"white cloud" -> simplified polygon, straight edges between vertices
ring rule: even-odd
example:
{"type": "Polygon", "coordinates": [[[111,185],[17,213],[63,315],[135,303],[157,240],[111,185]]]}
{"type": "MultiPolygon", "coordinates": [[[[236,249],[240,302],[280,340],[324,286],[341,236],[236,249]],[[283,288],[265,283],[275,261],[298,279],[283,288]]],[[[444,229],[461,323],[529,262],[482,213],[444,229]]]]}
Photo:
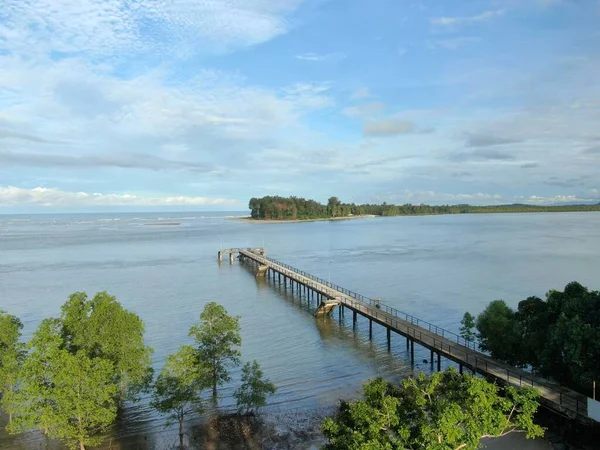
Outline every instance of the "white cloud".
{"type": "Polygon", "coordinates": [[[402,134],[412,133],[416,131],[415,123],[406,120],[394,118],[385,118],[378,120],[371,120],[364,123],[363,134],[367,136],[388,136],[402,134]]]}
{"type": "Polygon", "coordinates": [[[534,195],[527,197],[516,197],[517,200],[528,204],[545,205],[562,204],[585,203],[596,203],[600,201],[600,195],[594,195],[593,189],[589,193],[593,195],[584,197],[577,195],[570,194],[570,195],[541,196],[534,195]]]}
{"type": "Polygon", "coordinates": [[[431,40],[427,41],[427,46],[433,50],[438,49],[455,50],[467,44],[475,43],[481,41],[481,39],[477,37],[458,37],[456,38],[445,39],[431,40]]]}
{"type": "Polygon", "coordinates": [[[3,19],[3,25],[0,29],[0,45],[13,50],[17,49],[38,52],[56,51],[69,53],[84,52],[98,56],[113,55],[118,51],[126,54],[144,51],[156,50],[189,54],[207,50],[209,46],[199,45],[203,40],[210,42],[213,50],[221,50],[258,44],[269,40],[288,31],[290,27],[286,17],[298,7],[302,0],[177,0],[142,0],[135,2],[123,0],[4,0],[0,4],[0,15],[3,19]]]}
{"type": "Polygon", "coordinates": [[[457,28],[458,26],[486,22],[498,17],[502,16],[507,12],[501,8],[500,10],[491,10],[485,11],[480,14],[472,16],[454,16],[438,17],[430,19],[430,23],[436,28],[451,29],[457,28]]]}
{"type": "Polygon", "coordinates": [[[344,108],[341,112],[345,115],[351,117],[366,118],[371,117],[380,113],[387,109],[387,105],[381,102],[373,102],[344,108]]]}
{"type": "Polygon", "coordinates": [[[371,91],[367,88],[360,88],[351,94],[350,98],[354,100],[358,100],[370,98],[372,97],[372,95],[371,91]]]}
{"type": "Polygon", "coordinates": [[[499,194],[494,194],[478,192],[474,193],[452,193],[438,192],[430,190],[411,190],[407,189],[397,193],[391,193],[377,197],[377,201],[385,201],[396,204],[413,203],[413,204],[424,203],[434,204],[449,203],[453,204],[460,203],[483,204],[499,204],[503,202],[503,197],[499,194]]]}
{"type": "Polygon", "coordinates": [[[308,53],[304,53],[296,55],[295,58],[300,60],[313,62],[332,61],[339,61],[345,59],[346,55],[342,53],[319,54],[310,52],[308,53]]]}
{"type": "Polygon", "coordinates": [[[12,152],[46,153],[49,144],[43,141],[62,142],[55,154],[64,153],[71,157],[75,148],[78,156],[106,157],[111,153],[132,152],[159,155],[187,148],[186,159],[195,162],[208,158],[225,160],[229,149],[237,146],[247,152],[251,149],[250,141],[271,139],[283,131],[299,127],[303,116],[311,111],[327,107],[333,104],[326,84],[302,83],[275,90],[247,84],[243,78],[213,71],[202,71],[184,83],[173,83],[171,71],[159,69],[129,78],[117,78],[106,72],[104,66],[84,63],[76,59],[56,61],[45,60],[32,64],[22,59],[0,55],[0,88],[18,94],[19,102],[4,102],[0,93],[0,112],[10,120],[0,119],[0,145],[12,152]],[[2,78],[2,73],[10,73],[11,77],[2,78]],[[7,137],[10,133],[12,137],[9,146],[7,137]]]}
{"type": "Polygon", "coordinates": [[[244,203],[234,199],[181,196],[171,196],[157,197],[129,194],[73,192],[50,188],[38,187],[31,189],[25,189],[12,186],[0,187],[0,206],[26,205],[48,207],[68,207],[119,206],[176,206],[195,205],[199,206],[212,205],[240,205],[244,203]]]}

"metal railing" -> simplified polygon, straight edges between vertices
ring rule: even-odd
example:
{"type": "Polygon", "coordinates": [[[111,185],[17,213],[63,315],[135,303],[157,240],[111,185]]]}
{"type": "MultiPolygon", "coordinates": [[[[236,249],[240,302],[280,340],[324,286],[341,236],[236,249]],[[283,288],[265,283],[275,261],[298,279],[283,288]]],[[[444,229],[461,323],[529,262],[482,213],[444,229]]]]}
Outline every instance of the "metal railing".
{"type": "Polygon", "coordinates": [[[465,339],[461,336],[451,331],[447,330],[429,322],[384,304],[379,301],[369,298],[327,281],[286,264],[266,256],[261,257],[273,263],[286,268],[303,276],[316,281],[355,299],[371,305],[387,313],[400,318],[423,328],[427,328],[431,332],[435,333],[445,338],[455,340],[458,345],[462,345],[470,349],[477,350],[475,341],[465,339]]]}
{"type": "MultiPolygon", "coordinates": [[[[345,304],[393,327],[400,332],[408,336],[412,336],[433,349],[439,350],[449,356],[460,360],[477,371],[491,375],[515,386],[542,389],[547,392],[540,393],[542,397],[579,414],[587,416],[587,400],[585,396],[577,394],[571,390],[540,381],[526,372],[499,364],[482,353],[478,352],[473,341],[469,341],[454,333],[374,300],[339,286],[269,257],[256,254],[250,249],[241,249],[248,252],[260,263],[261,259],[286,269],[291,275],[296,274],[350,297],[355,300],[342,299],[345,304]],[[446,340],[438,340],[431,336],[423,335],[423,329],[440,336],[446,340]],[[447,343],[450,337],[457,342],[456,346],[447,343]],[[473,350],[477,355],[470,354],[473,350]],[[410,326],[415,325],[421,329],[410,326]]],[[[307,283],[310,287],[318,288],[317,284],[307,283]]]]}

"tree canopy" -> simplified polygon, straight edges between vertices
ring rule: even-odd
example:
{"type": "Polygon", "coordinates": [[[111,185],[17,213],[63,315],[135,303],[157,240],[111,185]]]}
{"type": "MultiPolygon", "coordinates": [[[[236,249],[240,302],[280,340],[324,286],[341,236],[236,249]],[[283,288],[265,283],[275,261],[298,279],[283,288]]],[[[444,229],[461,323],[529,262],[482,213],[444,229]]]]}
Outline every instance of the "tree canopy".
{"type": "Polygon", "coordinates": [[[88,445],[95,446],[103,441],[101,435],[116,418],[116,405],[115,400],[117,387],[112,378],[114,370],[111,362],[105,359],[89,357],[85,350],[78,350],[73,353],[65,348],[62,333],[61,321],[55,319],[46,319],[40,325],[28,345],[31,352],[24,361],[20,376],[21,389],[18,395],[19,402],[15,422],[8,430],[15,433],[30,428],[39,428],[50,437],[61,439],[71,448],[79,448],[83,450],[88,445]]]}
{"type": "Polygon", "coordinates": [[[543,429],[533,422],[533,416],[538,407],[537,393],[531,389],[501,388],[482,379],[465,374],[461,376],[452,369],[427,376],[422,373],[416,377],[403,380],[398,387],[380,378],[367,382],[363,387],[363,399],[348,402],[342,401],[337,415],[324,421],[322,428],[328,442],[323,448],[330,450],[391,450],[395,449],[468,450],[480,448],[480,440],[485,437],[499,437],[512,432],[523,431],[528,438],[543,436],[543,429]]]}
{"type": "Polygon", "coordinates": [[[239,322],[239,317],[229,316],[223,306],[213,302],[208,302],[200,315],[200,323],[195,325],[190,328],[189,336],[193,337],[196,344],[198,360],[207,366],[209,380],[212,387],[213,397],[217,397],[217,387],[230,381],[229,367],[239,365],[241,353],[238,348],[241,344],[241,338],[239,322]]]}
{"type": "Polygon", "coordinates": [[[71,295],[62,308],[61,318],[63,326],[62,332],[66,348],[73,352],[83,348],[90,357],[98,357],[111,361],[114,368],[114,378],[119,387],[118,396],[121,405],[125,399],[136,400],[139,392],[147,388],[151,382],[152,378],[151,357],[152,349],[144,344],[144,325],[142,321],[135,313],[128,311],[117,301],[116,297],[110,295],[106,292],[99,292],[90,300],[84,292],[78,292],[71,295]]]}
{"type": "Polygon", "coordinates": [[[203,367],[199,362],[195,349],[191,346],[182,345],[177,353],[169,355],[165,364],[154,385],[153,398],[150,405],[161,413],[167,415],[167,426],[176,421],[179,426],[180,445],[183,446],[184,426],[185,417],[194,412],[201,412],[203,408],[201,393],[206,387],[206,375],[203,367]]]}
{"type": "Polygon", "coordinates": [[[50,437],[59,439],[72,447],[94,446],[102,441],[102,433],[116,419],[117,407],[127,398],[134,399],[137,393],[149,385],[152,376],[150,356],[153,351],[144,344],[144,325],[139,317],[123,308],[116,298],[104,292],[97,293],[90,301],[85,293],[78,292],[71,295],[62,307],[60,318],[44,319],[26,346],[19,342],[21,324],[16,318],[0,312],[0,388],[2,392],[2,406],[9,414],[8,431],[16,434],[36,427],[50,437]]]}
{"type": "Polygon", "coordinates": [[[591,211],[600,211],[600,205],[579,205],[545,206],[518,204],[482,206],[464,205],[415,205],[411,204],[395,205],[385,203],[379,204],[366,204],[344,203],[336,197],[330,197],[326,205],[320,203],[314,200],[293,196],[289,197],[271,196],[267,196],[260,198],[250,198],[249,207],[252,219],[279,220],[314,219],[344,217],[355,215],[395,216],[404,215],[427,215],[450,214],[479,213],[542,212],[591,211]]]}
{"type": "Polygon", "coordinates": [[[257,411],[262,407],[266,405],[267,396],[275,393],[276,389],[275,385],[265,378],[257,360],[246,363],[242,368],[242,378],[241,376],[242,385],[233,393],[236,400],[236,404],[239,410],[245,410],[246,413],[257,411]]]}
{"type": "Polygon", "coordinates": [[[592,384],[600,375],[600,292],[590,290],[576,282],[567,285],[563,291],[552,290],[547,295],[545,300],[535,297],[530,297],[520,302],[516,311],[511,308],[503,301],[492,301],[477,318],[476,323],[481,349],[490,352],[493,357],[508,363],[521,366],[529,366],[543,375],[551,377],[563,384],[589,395],[592,384]]]}
{"type": "Polygon", "coordinates": [[[18,318],[0,310],[0,403],[3,409],[8,413],[10,427],[12,424],[12,420],[18,406],[18,390],[19,374],[24,357],[24,346],[19,340],[21,336],[22,323],[18,318]]]}

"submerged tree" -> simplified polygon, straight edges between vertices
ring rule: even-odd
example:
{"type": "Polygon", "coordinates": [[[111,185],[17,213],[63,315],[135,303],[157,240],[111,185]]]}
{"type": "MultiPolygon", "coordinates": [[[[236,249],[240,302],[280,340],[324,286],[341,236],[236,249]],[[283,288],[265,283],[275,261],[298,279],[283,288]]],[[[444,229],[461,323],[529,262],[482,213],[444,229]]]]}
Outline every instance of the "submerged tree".
{"type": "Polygon", "coordinates": [[[265,379],[259,364],[256,360],[251,363],[247,362],[242,368],[242,385],[233,393],[237,406],[240,411],[245,409],[246,413],[252,412],[266,405],[266,399],[268,395],[272,395],[276,392],[276,387],[269,379],[265,379]]]}
{"type": "Polygon", "coordinates": [[[241,353],[238,348],[241,344],[239,317],[229,316],[225,308],[214,302],[208,302],[200,315],[200,323],[191,327],[189,335],[194,338],[197,347],[197,358],[207,367],[213,398],[217,398],[217,387],[231,380],[229,373],[229,367],[239,365],[241,353]]]}
{"type": "Polygon", "coordinates": [[[174,422],[179,424],[180,444],[183,448],[184,425],[185,417],[194,412],[199,412],[203,410],[201,395],[202,390],[206,388],[204,367],[200,366],[195,349],[190,346],[181,346],[178,352],[168,356],[167,360],[154,385],[153,398],[151,402],[152,407],[161,413],[166,414],[168,418],[167,426],[174,422]]]}
{"type": "Polygon", "coordinates": [[[29,353],[23,364],[21,371],[21,386],[18,396],[19,407],[13,425],[8,432],[15,433],[30,429],[39,429],[46,435],[50,435],[50,429],[55,425],[55,406],[53,400],[53,392],[54,380],[58,366],[56,362],[63,343],[61,335],[61,322],[57,319],[45,319],[41,323],[31,339],[27,344],[29,353]]]}
{"type": "Polygon", "coordinates": [[[81,350],[74,355],[62,349],[58,354],[56,360],[57,368],[52,380],[51,399],[54,407],[53,422],[50,435],[65,441],[70,448],[77,448],[85,450],[86,446],[97,446],[105,439],[102,435],[115,420],[117,410],[114,398],[118,388],[112,381],[114,370],[111,362],[100,358],[89,358],[85,352],[81,350]]]}
{"type": "Polygon", "coordinates": [[[148,388],[152,379],[151,357],[152,349],[144,344],[144,325],[142,320],[134,313],[127,310],[112,296],[105,292],[99,292],[90,301],[85,293],[79,292],[71,295],[62,308],[63,335],[66,347],[73,352],[82,349],[91,357],[98,357],[110,361],[114,369],[113,379],[118,386],[118,398],[120,407],[125,400],[137,400],[140,392],[148,388]]]}
{"type": "Polygon", "coordinates": [[[56,319],[46,319],[40,325],[28,345],[30,352],[22,367],[22,387],[18,395],[20,402],[15,422],[9,431],[18,432],[32,428],[39,428],[49,437],[61,439],[71,448],[78,448],[82,450],[87,446],[97,445],[103,441],[102,434],[116,418],[116,410],[115,399],[117,388],[113,381],[114,369],[110,361],[99,358],[90,358],[83,349],[73,353],[65,349],[62,334],[62,323],[56,319]]]}
{"type": "Polygon", "coordinates": [[[19,375],[25,354],[24,349],[24,345],[19,340],[21,336],[22,323],[18,318],[0,310],[0,404],[8,415],[8,428],[12,426],[13,417],[16,412],[19,403],[18,396],[18,391],[19,375]]]}
{"type": "Polygon", "coordinates": [[[480,440],[486,437],[499,437],[517,431],[525,432],[528,439],[543,436],[543,429],[533,422],[533,416],[538,408],[537,393],[532,389],[501,388],[484,380],[465,374],[460,376],[453,368],[443,372],[438,372],[428,377],[423,374],[403,381],[398,387],[380,379],[371,380],[363,386],[364,399],[350,402],[343,401],[336,417],[326,419],[321,428],[329,442],[324,448],[332,450],[393,449],[471,450],[478,449],[480,440]]]}

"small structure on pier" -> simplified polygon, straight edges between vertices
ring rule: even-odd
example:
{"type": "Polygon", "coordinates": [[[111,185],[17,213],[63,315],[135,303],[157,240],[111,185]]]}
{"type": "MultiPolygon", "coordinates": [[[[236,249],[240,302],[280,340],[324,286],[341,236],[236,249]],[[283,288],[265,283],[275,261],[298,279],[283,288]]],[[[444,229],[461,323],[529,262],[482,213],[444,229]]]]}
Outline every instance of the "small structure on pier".
{"type": "Polygon", "coordinates": [[[242,252],[247,251],[263,257],[266,255],[265,248],[233,248],[231,249],[223,249],[218,251],[218,262],[221,263],[224,255],[229,255],[229,260],[232,264],[235,258],[234,255],[238,254],[238,258],[243,258],[242,252]]]}
{"type": "Polygon", "coordinates": [[[340,298],[327,298],[322,300],[320,304],[315,313],[315,316],[324,315],[330,315],[334,308],[341,305],[342,301],[340,298]]]}

